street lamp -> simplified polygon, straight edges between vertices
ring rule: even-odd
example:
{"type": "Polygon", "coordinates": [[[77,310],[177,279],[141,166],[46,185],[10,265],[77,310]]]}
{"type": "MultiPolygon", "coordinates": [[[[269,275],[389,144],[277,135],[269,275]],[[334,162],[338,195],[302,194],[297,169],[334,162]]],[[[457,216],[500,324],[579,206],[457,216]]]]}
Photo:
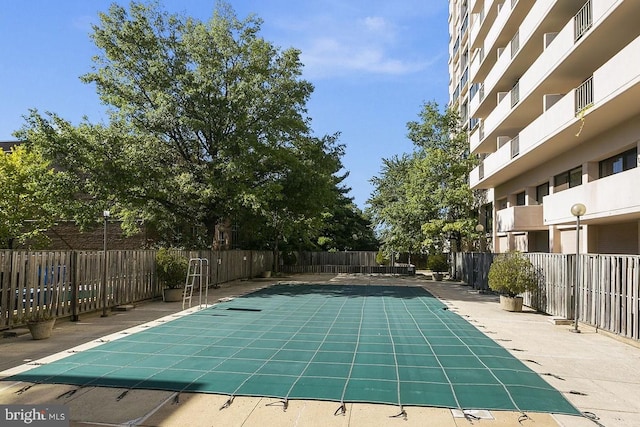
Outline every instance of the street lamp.
{"type": "Polygon", "coordinates": [[[576,246],[575,269],[574,290],[573,294],[574,300],[574,327],[571,331],[579,334],[578,326],[579,294],[578,290],[580,275],[580,264],[579,260],[580,248],[580,217],[586,213],[586,208],[584,204],[580,203],[577,203],[571,206],[571,214],[576,217],[576,246]]]}
{"type": "Polygon", "coordinates": [[[484,230],[484,226],[482,224],[478,224],[475,228],[476,232],[480,233],[479,241],[480,251],[480,252],[484,252],[484,238],[485,236],[483,234],[484,230]]]}
{"type": "Polygon", "coordinates": [[[103,266],[102,289],[102,313],[101,317],[108,317],[107,310],[107,223],[110,216],[110,210],[104,210],[103,213],[104,226],[103,241],[103,266]]]}

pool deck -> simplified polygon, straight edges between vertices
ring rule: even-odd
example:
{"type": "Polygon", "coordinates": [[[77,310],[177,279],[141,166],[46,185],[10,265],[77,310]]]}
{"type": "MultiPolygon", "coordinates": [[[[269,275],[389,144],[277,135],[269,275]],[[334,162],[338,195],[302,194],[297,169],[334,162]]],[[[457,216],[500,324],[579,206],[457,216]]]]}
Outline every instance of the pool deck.
{"type": "MultiPolygon", "coordinates": [[[[290,401],[286,412],[277,399],[237,397],[229,407],[220,410],[229,396],[165,392],[161,391],[132,390],[123,395],[124,389],[40,384],[21,392],[25,384],[1,380],[21,366],[121,331],[139,326],[182,311],[182,303],[144,302],[127,311],[114,311],[104,318],[99,313],[82,315],[77,323],[59,319],[50,340],[33,341],[28,333],[8,338],[0,338],[0,404],[34,405],[39,404],[67,405],[73,426],[107,425],[168,426],[379,426],[463,426],[474,425],[499,426],[555,426],[578,427],[599,425],[586,418],[534,413],[528,414],[531,419],[518,423],[519,413],[492,411],[489,415],[494,419],[469,420],[455,416],[450,409],[437,408],[405,407],[407,418],[392,418],[399,411],[396,406],[367,404],[346,404],[346,413],[334,415],[339,405],[334,402],[312,401],[290,401]]],[[[623,340],[581,324],[581,334],[570,333],[571,325],[554,325],[549,317],[532,311],[512,313],[501,310],[496,296],[479,293],[461,283],[431,281],[429,276],[419,274],[415,277],[304,275],[228,283],[209,291],[208,303],[215,303],[221,298],[241,295],[277,282],[344,283],[419,285],[424,287],[455,311],[499,343],[560,391],[580,410],[597,416],[599,424],[609,427],[640,426],[640,343],[623,340]]]]}

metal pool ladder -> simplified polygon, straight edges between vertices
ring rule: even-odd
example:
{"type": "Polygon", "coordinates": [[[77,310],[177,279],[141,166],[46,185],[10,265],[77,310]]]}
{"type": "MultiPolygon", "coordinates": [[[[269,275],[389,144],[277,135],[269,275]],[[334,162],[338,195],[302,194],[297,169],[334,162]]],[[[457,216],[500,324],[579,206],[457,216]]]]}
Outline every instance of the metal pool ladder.
{"type": "Polygon", "coordinates": [[[205,258],[190,258],[189,263],[188,270],[186,278],[183,299],[182,309],[189,308],[191,307],[194,287],[198,287],[199,299],[199,307],[202,307],[202,292],[204,286],[205,295],[204,299],[205,303],[204,306],[207,307],[209,282],[209,261],[205,258]],[[188,306],[186,305],[188,300],[188,306]]]}

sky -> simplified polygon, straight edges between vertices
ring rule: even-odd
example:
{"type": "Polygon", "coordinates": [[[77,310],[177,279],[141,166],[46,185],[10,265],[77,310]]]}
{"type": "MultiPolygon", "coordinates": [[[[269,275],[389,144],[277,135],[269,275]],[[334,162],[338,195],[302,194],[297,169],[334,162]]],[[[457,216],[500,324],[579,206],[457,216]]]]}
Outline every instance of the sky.
{"type": "MultiPolygon", "coordinates": [[[[340,141],[346,148],[343,164],[349,175],[345,182],[356,204],[363,210],[373,190],[370,179],[380,175],[382,160],[412,152],[413,146],[407,135],[406,122],[417,120],[423,103],[433,101],[444,107],[448,100],[448,1],[442,0],[228,0],[240,19],[254,13],[264,21],[260,35],[282,49],[293,47],[300,50],[304,78],[316,87],[307,105],[314,135],[319,136],[341,132],[340,141]]],[[[106,12],[113,0],[0,0],[0,141],[16,140],[13,133],[24,125],[24,118],[33,107],[41,112],[53,112],[76,125],[86,116],[91,123],[107,123],[108,116],[96,93],[94,85],[82,83],[79,77],[92,70],[92,57],[99,52],[91,40],[92,24],[98,24],[98,12],[106,12]]],[[[158,0],[165,10],[208,21],[213,13],[217,0],[158,0]]],[[[127,7],[130,1],[115,0],[127,7]]]]}

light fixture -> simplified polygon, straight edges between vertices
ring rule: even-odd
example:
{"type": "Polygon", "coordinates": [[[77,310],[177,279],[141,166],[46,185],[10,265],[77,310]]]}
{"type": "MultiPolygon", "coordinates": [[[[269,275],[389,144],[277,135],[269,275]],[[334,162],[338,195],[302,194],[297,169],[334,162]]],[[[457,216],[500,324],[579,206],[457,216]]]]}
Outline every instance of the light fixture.
{"type": "Polygon", "coordinates": [[[574,302],[574,327],[571,331],[576,333],[580,332],[578,328],[579,308],[579,294],[580,272],[580,261],[579,257],[580,251],[580,217],[586,213],[586,206],[581,203],[576,203],[571,206],[571,214],[576,217],[576,248],[575,267],[574,290],[573,294],[574,302]]]}
{"type": "Polygon", "coordinates": [[[110,216],[110,210],[104,210],[103,213],[104,226],[103,239],[103,264],[102,287],[102,313],[101,317],[108,317],[107,310],[107,259],[107,223],[110,216]]]}
{"type": "Polygon", "coordinates": [[[477,224],[475,228],[476,232],[480,233],[479,240],[479,246],[480,252],[484,252],[485,248],[484,247],[484,237],[485,239],[484,233],[483,235],[485,229],[483,225],[481,224],[477,224]]]}

